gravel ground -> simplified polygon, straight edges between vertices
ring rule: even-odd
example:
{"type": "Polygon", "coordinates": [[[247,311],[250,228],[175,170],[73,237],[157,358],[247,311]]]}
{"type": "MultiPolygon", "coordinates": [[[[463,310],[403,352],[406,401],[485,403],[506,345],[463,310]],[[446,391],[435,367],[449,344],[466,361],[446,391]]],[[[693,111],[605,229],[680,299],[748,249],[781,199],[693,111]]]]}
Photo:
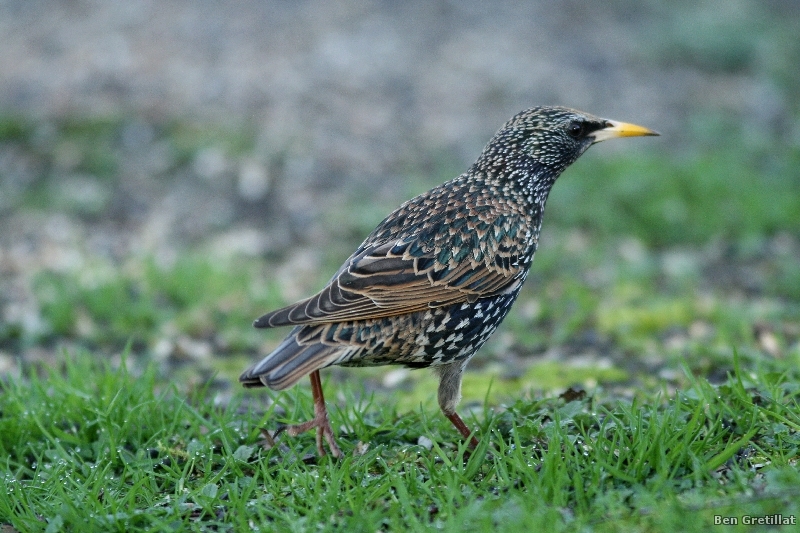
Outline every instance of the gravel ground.
{"type": "Polygon", "coordinates": [[[420,146],[460,146],[467,161],[510,114],[535,104],[562,104],[659,126],[666,135],[683,131],[687,117],[698,111],[734,110],[748,121],[768,123],[787,106],[779,91],[761,76],[774,49],[751,45],[752,38],[734,33],[738,27],[800,13],[796,2],[702,2],[664,7],[657,2],[560,3],[419,1],[399,3],[338,1],[268,2],[243,0],[229,3],[166,0],[137,2],[4,0],[0,5],[0,72],[0,108],[46,117],[70,114],[132,114],[155,120],[165,117],[200,117],[212,120],[256,121],[270,150],[300,138],[315,157],[335,159],[350,172],[380,174],[390,162],[416,156],[420,146]]]}
{"type": "MultiPolygon", "coordinates": [[[[54,162],[63,175],[60,194],[85,202],[111,194],[126,222],[133,210],[137,224],[122,229],[142,233],[145,247],[173,232],[207,234],[252,214],[237,196],[276,219],[307,214],[309,207],[329,202],[332,187],[361,186],[398,196],[395,177],[410,169],[424,172],[446,153],[460,169],[471,163],[491,134],[513,113],[535,104],[560,104],[651,126],[662,132],[661,146],[677,149],[691,145],[704,117],[721,113],[750,126],[754,134],[782,130],[794,104],[792,93],[764,75],[793,59],[781,46],[780,32],[768,39],[754,30],[779,21],[800,20],[800,4],[789,1],[688,2],[664,6],[657,2],[466,2],[240,1],[228,3],[167,0],[137,2],[0,0],[0,112],[36,118],[46,139],[48,122],[64,117],[121,116],[131,119],[123,134],[119,188],[104,192],[83,176],[70,175],[69,150],[54,162]],[[158,126],[176,120],[228,125],[232,129],[253,128],[257,140],[251,154],[231,160],[216,146],[197,155],[191,174],[164,187],[156,181],[176,165],[158,135],[158,126]],[[262,201],[278,188],[282,211],[262,201]]],[[[6,191],[13,172],[36,174],[37,165],[5,153],[0,161],[6,191]]],[[[285,238],[270,244],[284,246],[285,238]]]]}
{"type": "Polygon", "coordinates": [[[513,113],[535,104],[561,104],[654,127],[664,134],[661,146],[678,153],[690,146],[705,117],[723,113],[758,134],[786,131],[790,138],[800,138],[798,127],[787,122],[797,104],[795,95],[764,74],[792,60],[780,46],[780,39],[740,31],[778,21],[789,30],[800,17],[800,4],[792,1],[648,2],[434,2],[277,1],[191,2],[187,0],[99,1],[0,0],[0,114],[25,116],[34,121],[42,151],[53,154],[50,171],[54,198],[96,215],[71,217],[69,210],[20,211],[13,198],[37,181],[42,169],[39,161],[13,147],[0,146],[0,278],[5,322],[36,322],[35,304],[29,293],[30,276],[39,269],[76,270],[98,256],[121,261],[131,254],[169,255],[188,243],[209,242],[221,253],[270,254],[295,243],[311,247],[325,242],[333,231],[318,212],[340,208],[351,193],[365,188],[364,198],[403,200],[402,179],[435,168],[443,155],[460,169],[471,163],[491,134],[513,113]],[[69,146],[54,145],[53,125],[71,117],[124,117],[117,152],[119,166],[112,187],[77,171],[69,146]],[[173,122],[206,124],[255,132],[255,146],[240,154],[214,145],[193,155],[190,164],[182,166],[165,141],[165,125],[173,122]]]}

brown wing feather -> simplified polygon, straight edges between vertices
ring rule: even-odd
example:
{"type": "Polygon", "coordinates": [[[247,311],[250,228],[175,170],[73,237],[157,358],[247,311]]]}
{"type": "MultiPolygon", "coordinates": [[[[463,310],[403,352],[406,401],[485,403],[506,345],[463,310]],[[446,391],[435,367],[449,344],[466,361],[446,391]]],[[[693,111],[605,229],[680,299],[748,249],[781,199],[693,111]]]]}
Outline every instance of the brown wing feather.
{"type": "Polygon", "coordinates": [[[415,257],[392,255],[393,243],[370,247],[349,259],[327,286],[314,296],[262,316],[253,324],[257,327],[271,327],[302,324],[320,324],[340,321],[373,319],[421,311],[429,308],[453,304],[501,293],[521,283],[523,270],[519,265],[500,267],[484,261],[477,263],[468,258],[455,265],[440,265],[432,254],[415,257]]]}

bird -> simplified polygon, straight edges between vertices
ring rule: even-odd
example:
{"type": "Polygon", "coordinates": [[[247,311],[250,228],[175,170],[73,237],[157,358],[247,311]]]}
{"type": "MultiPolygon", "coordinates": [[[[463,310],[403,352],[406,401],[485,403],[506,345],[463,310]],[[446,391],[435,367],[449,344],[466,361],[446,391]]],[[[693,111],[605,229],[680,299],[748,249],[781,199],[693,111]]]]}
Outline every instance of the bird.
{"type": "Polygon", "coordinates": [[[517,113],[496,132],[468,171],[407,201],[383,219],[317,294],[266,314],[254,321],[255,328],[293,327],[274,350],[239,376],[244,387],[266,387],[279,391],[292,386],[309,374],[314,408],[313,420],[278,428],[293,437],[316,427],[316,446],[319,457],[325,456],[324,438],[333,457],[342,457],[327,413],[319,370],[332,365],[353,366],[399,365],[414,368],[432,367],[439,376],[438,401],[441,410],[473,449],[478,443],[477,437],[455,410],[461,399],[462,374],[468,362],[494,332],[510,310],[528,274],[537,248],[546,200],[557,177],[592,145],[611,138],[660,135],[655,131],[638,125],[601,118],[566,107],[538,106],[517,113]]]}

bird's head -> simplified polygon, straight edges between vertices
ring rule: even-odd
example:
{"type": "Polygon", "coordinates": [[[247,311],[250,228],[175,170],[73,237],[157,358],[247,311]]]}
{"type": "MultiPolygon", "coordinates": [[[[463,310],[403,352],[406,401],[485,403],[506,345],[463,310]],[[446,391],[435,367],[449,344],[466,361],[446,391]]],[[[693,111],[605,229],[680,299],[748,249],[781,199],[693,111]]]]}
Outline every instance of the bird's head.
{"type": "Polygon", "coordinates": [[[487,146],[484,153],[490,166],[502,161],[504,166],[520,164],[527,167],[533,164],[534,168],[543,170],[552,180],[588,149],[591,145],[604,140],[619,137],[659,135],[657,132],[637,125],[600,118],[571,108],[543,106],[529,109],[519,113],[506,123],[497,133],[487,146]]]}

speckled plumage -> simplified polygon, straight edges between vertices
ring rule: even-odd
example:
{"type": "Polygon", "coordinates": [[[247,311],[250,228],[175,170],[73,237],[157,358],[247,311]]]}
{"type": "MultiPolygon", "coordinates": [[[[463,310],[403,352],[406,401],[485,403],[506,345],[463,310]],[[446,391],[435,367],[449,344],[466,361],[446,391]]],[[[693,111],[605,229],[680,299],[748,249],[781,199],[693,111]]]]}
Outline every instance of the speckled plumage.
{"type": "Polygon", "coordinates": [[[454,410],[460,398],[461,371],[467,362],[502,322],[521,289],[536,251],[545,204],[552,185],[561,172],[595,142],[611,137],[656,134],[644,128],[602,119],[567,108],[539,106],[517,114],[496,133],[468,172],[404,203],[380,223],[317,295],[265,315],[255,321],[255,327],[295,326],[278,348],[240,376],[245,386],[266,386],[278,390],[288,388],[304,376],[332,364],[356,366],[400,364],[412,367],[437,367],[440,377],[439,402],[442,410],[467,437],[468,431],[454,410]]]}

